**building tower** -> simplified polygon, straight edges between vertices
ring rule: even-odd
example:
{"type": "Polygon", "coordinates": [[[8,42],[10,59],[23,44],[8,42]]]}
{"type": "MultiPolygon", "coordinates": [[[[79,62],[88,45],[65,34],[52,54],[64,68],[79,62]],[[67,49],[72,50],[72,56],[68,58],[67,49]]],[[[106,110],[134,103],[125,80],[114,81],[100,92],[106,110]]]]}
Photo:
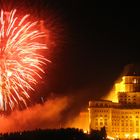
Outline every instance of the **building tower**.
{"type": "Polygon", "coordinates": [[[129,66],[126,66],[124,71],[127,71],[125,72],[124,72],[124,76],[122,78],[120,82],[115,84],[115,92],[117,92],[119,104],[120,102],[122,105],[129,106],[139,106],[140,104],[140,72],[136,69],[138,69],[138,66],[131,65],[127,65],[129,66]]]}
{"type": "Polygon", "coordinates": [[[140,67],[136,65],[129,65],[125,67],[123,74],[120,81],[115,84],[115,88],[114,93],[115,95],[117,92],[118,98],[118,103],[115,103],[111,101],[103,100],[94,100],[89,102],[89,113],[90,125],[90,129],[93,129],[98,130],[105,126],[107,132],[108,138],[116,139],[120,138],[121,139],[140,139],[140,67]]]}

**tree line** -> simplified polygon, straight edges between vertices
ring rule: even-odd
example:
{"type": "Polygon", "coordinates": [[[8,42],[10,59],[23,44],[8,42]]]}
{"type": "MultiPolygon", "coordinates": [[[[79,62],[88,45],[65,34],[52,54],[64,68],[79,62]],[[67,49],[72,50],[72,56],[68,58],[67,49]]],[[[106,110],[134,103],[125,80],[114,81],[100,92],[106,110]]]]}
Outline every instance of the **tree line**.
{"type": "Polygon", "coordinates": [[[37,140],[68,140],[105,140],[106,138],[106,132],[104,127],[100,130],[91,130],[90,134],[87,134],[82,131],[84,130],[74,128],[58,129],[48,129],[44,130],[40,129],[37,129],[33,131],[28,131],[18,132],[10,133],[0,134],[0,140],[32,140],[30,139],[37,140]]]}

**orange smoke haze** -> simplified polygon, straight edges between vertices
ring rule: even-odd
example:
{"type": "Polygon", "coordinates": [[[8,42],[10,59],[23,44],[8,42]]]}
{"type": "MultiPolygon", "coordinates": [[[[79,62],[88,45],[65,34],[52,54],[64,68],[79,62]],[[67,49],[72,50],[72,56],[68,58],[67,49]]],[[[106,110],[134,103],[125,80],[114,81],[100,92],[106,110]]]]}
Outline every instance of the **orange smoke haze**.
{"type": "Polygon", "coordinates": [[[66,127],[70,127],[75,128],[83,129],[84,132],[88,132],[89,130],[89,115],[88,110],[84,112],[80,112],[79,115],[78,115],[74,118],[73,118],[67,122],[66,127]]]}
{"type": "Polygon", "coordinates": [[[107,95],[101,98],[101,99],[106,100],[107,100],[118,103],[118,99],[117,94],[114,90],[113,88],[107,95]]]}
{"type": "Polygon", "coordinates": [[[59,98],[51,99],[45,102],[43,105],[39,104],[38,104],[33,107],[27,109],[23,111],[15,111],[9,116],[0,116],[0,133],[11,132],[27,130],[33,130],[39,128],[45,129],[46,128],[54,128],[59,127],[60,123],[60,120],[62,116],[61,113],[67,108],[69,103],[69,99],[66,97],[62,97],[64,98],[59,98]]]}

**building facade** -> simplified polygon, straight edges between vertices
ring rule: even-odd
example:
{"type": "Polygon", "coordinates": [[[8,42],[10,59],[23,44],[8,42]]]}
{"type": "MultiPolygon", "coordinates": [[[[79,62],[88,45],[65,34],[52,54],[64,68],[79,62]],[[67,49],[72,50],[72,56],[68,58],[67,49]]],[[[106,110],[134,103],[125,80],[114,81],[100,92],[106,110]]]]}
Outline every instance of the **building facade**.
{"type": "Polygon", "coordinates": [[[119,82],[115,84],[114,93],[115,95],[115,92],[118,96],[118,103],[112,102],[113,101],[101,100],[94,100],[89,102],[89,123],[90,129],[100,130],[101,128],[105,126],[107,133],[108,137],[118,139],[140,139],[140,76],[136,75],[129,75],[131,74],[123,76],[119,82]]]}

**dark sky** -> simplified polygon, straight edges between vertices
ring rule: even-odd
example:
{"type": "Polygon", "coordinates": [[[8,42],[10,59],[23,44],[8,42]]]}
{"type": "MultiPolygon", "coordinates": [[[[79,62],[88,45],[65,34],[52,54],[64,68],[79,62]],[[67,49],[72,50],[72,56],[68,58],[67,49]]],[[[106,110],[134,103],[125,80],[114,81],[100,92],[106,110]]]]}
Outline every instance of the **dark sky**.
{"type": "Polygon", "coordinates": [[[112,3],[104,1],[104,2],[95,1],[93,2],[77,0],[65,1],[67,0],[63,0],[59,1],[49,1],[48,4],[50,4],[50,8],[55,9],[55,12],[59,11],[58,14],[62,18],[63,24],[66,29],[66,33],[61,36],[64,35],[65,41],[64,45],[60,45],[54,50],[53,59],[52,57],[53,62],[49,68],[48,79],[48,83],[46,86],[45,90],[49,92],[53,92],[57,95],[73,96],[75,101],[73,108],[80,107],[88,104],[88,100],[101,97],[107,94],[111,90],[112,86],[115,81],[123,71],[124,66],[130,63],[140,63],[139,49],[140,45],[139,40],[140,35],[139,32],[139,9],[135,8],[126,8],[120,3],[112,3]]]}
{"type": "Polygon", "coordinates": [[[9,7],[17,7],[17,9],[24,9],[26,6],[26,10],[36,14],[40,12],[45,21],[50,22],[50,24],[54,37],[51,37],[56,39],[56,44],[54,48],[50,48],[51,53],[50,59],[52,63],[48,65],[47,79],[42,86],[42,89],[39,94],[44,97],[50,95],[52,92],[56,95],[68,96],[72,96],[75,98],[75,102],[79,98],[83,101],[86,106],[88,99],[99,98],[106,94],[111,88],[114,82],[122,72],[123,68],[126,64],[133,63],[140,63],[139,49],[140,47],[139,39],[140,35],[139,24],[140,24],[139,19],[139,8],[124,8],[125,3],[121,3],[118,1],[114,2],[110,1],[103,1],[71,0],[19,0],[18,2],[12,1],[9,7]]]}
{"type": "Polygon", "coordinates": [[[70,1],[52,2],[61,12],[63,17],[64,23],[68,30],[68,34],[64,34],[67,36],[67,41],[66,45],[58,55],[55,60],[57,67],[55,67],[51,75],[52,77],[50,84],[51,88],[55,92],[61,92],[65,93],[67,91],[79,90],[87,88],[91,88],[91,92],[87,93],[92,97],[96,97],[96,95],[99,97],[105,94],[111,87],[113,83],[121,73],[125,65],[131,63],[139,63],[140,60],[139,55],[139,9],[134,8],[120,8],[123,6],[119,3],[102,3],[98,2],[78,1],[72,0],[70,1]]]}

